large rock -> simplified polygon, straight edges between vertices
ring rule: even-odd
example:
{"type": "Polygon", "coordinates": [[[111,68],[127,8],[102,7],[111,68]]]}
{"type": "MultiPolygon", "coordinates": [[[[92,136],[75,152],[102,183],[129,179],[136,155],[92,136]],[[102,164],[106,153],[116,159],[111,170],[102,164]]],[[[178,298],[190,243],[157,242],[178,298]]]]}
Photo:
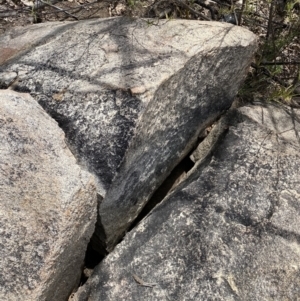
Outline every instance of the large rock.
{"type": "Polygon", "coordinates": [[[72,300],[80,301],[137,300],[157,301],[168,300],[246,300],[298,300],[300,293],[300,191],[299,180],[300,158],[299,145],[300,111],[285,110],[271,106],[250,106],[242,108],[223,119],[218,141],[211,138],[212,144],[216,146],[205,153],[207,158],[200,157],[198,162],[187,179],[142,221],[136,228],[126,235],[124,239],[95,270],[88,282],[76,293],[72,300]],[[150,288],[147,283],[156,284],[150,288]]]}
{"type": "Polygon", "coordinates": [[[3,64],[1,71],[7,82],[14,72],[18,76],[13,84],[16,89],[29,91],[59,124],[66,134],[68,144],[82,166],[97,176],[97,192],[105,199],[100,205],[97,232],[97,236],[111,250],[144,206],[153,193],[176,165],[191,149],[197,140],[198,133],[229,107],[246,72],[256,46],[256,38],[252,33],[240,27],[214,22],[205,22],[182,20],[165,21],[149,20],[138,20],[127,18],[115,18],[102,20],[92,20],[75,23],[57,23],[32,26],[26,30],[20,29],[0,38],[0,42],[5,42],[6,48],[2,48],[3,64]]]}
{"type": "Polygon", "coordinates": [[[1,90],[0,95],[0,244],[0,299],[9,301],[30,300],[66,300],[74,287],[79,281],[84,257],[87,244],[94,230],[96,219],[96,190],[93,176],[81,170],[72,154],[66,146],[63,132],[59,127],[28,94],[21,94],[8,90],[1,90]]]}

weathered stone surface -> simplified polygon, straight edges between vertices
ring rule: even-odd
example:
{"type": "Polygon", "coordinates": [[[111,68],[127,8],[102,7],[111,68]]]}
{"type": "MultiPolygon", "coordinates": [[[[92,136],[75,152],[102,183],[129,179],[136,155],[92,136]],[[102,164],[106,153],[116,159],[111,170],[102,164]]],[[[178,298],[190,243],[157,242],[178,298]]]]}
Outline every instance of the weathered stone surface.
{"type": "Polygon", "coordinates": [[[51,119],[30,95],[7,90],[0,90],[0,247],[0,299],[12,301],[27,300],[66,300],[74,287],[79,281],[84,257],[87,244],[94,230],[96,219],[96,190],[93,176],[81,170],[73,156],[66,146],[64,139],[64,134],[55,121],[51,119]]]}
{"type": "Polygon", "coordinates": [[[6,34],[1,36],[0,41],[0,63],[1,65],[11,59],[25,54],[29,51],[34,47],[44,43],[48,40],[61,33],[61,31],[66,29],[66,27],[73,26],[69,23],[65,24],[64,23],[56,22],[49,26],[44,26],[44,24],[38,24],[30,27],[30,32],[27,27],[16,27],[14,28],[6,34]]]}
{"type": "Polygon", "coordinates": [[[72,300],[80,301],[109,300],[145,300],[149,301],[176,300],[192,301],[197,300],[298,300],[300,293],[300,192],[299,179],[300,157],[299,146],[300,110],[294,111],[271,106],[248,106],[240,109],[227,116],[228,130],[220,139],[210,156],[195,168],[188,178],[141,222],[136,228],[126,235],[124,239],[106,259],[95,269],[94,273],[85,285],[81,287],[72,300]],[[133,278],[134,273],[145,282],[157,284],[152,288],[138,285],[133,278]]]}
{"type": "Polygon", "coordinates": [[[112,249],[153,193],[174,167],[190,150],[197,139],[197,134],[223,111],[229,108],[248,67],[256,45],[256,37],[245,29],[227,24],[181,20],[165,21],[138,20],[126,18],[114,18],[71,23],[47,24],[30,27],[37,36],[43,36],[40,31],[47,32],[47,36],[35,41],[35,47],[29,50],[30,32],[22,30],[13,32],[11,40],[6,36],[1,38],[9,48],[18,49],[13,59],[2,66],[1,71],[5,73],[18,71],[19,79],[16,89],[29,91],[58,123],[65,132],[69,146],[78,159],[81,165],[97,176],[98,193],[104,198],[99,211],[98,237],[107,244],[108,250],[112,249]]]}

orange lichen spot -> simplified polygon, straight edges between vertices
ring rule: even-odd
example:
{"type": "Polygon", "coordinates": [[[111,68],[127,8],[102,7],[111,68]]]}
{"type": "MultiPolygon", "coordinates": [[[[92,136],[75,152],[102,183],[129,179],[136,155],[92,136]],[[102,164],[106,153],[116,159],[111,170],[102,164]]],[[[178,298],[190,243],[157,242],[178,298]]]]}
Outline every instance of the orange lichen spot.
{"type": "Polygon", "coordinates": [[[18,49],[12,48],[7,48],[3,47],[5,48],[0,48],[0,64],[2,64],[15,55],[18,51],[18,49]]]}

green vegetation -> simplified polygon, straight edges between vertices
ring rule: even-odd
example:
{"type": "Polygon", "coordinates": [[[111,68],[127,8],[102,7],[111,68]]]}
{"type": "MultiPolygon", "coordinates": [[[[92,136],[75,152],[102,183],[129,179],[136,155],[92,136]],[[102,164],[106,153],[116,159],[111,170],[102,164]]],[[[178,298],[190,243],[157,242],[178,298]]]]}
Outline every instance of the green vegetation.
{"type": "Polygon", "coordinates": [[[240,92],[240,96],[245,100],[249,101],[254,100],[275,101],[298,106],[297,101],[299,94],[298,89],[300,78],[300,35],[299,0],[282,1],[276,0],[269,0],[264,4],[258,4],[258,1],[245,1],[244,11],[242,12],[243,20],[242,26],[246,26],[250,30],[257,34],[260,38],[260,45],[255,57],[255,61],[252,65],[252,70],[240,92]]]}

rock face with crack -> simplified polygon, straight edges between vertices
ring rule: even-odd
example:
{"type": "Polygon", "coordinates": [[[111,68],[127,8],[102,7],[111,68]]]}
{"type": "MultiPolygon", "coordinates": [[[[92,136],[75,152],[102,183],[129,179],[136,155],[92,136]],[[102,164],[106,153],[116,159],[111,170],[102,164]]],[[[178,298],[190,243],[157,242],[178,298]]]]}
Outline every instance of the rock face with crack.
{"type": "Polygon", "coordinates": [[[256,46],[256,38],[252,33],[240,27],[214,22],[204,22],[181,20],[153,22],[149,20],[138,20],[126,18],[114,18],[70,23],[60,23],[37,25],[31,27],[33,38],[27,30],[19,29],[1,38],[0,42],[5,42],[7,46],[0,51],[3,64],[1,68],[2,75],[16,73],[15,89],[29,91],[53,118],[57,121],[66,134],[68,145],[82,166],[96,176],[98,194],[104,198],[99,207],[96,237],[110,252],[120,239],[154,192],[171,171],[196,143],[199,132],[224,111],[228,109],[248,68],[256,46]]]}
{"type": "Polygon", "coordinates": [[[95,182],[92,175],[83,170],[77,165],[74,157],[67,147],[64,140],[64,134],[55,121],[27,94],[22,94],[8,90],[1,90],[0,95],[0,247],[0,299],[12,301],[16,300],[65,300],[79,281],[84,257],[87,244],[93,232],[96,219],[96,191],[95,182]]]}
{"type": "Polygon", "coordinates": [[[227,126],[222,125],[225,131],[220,131],[219,140],[211,139],[214,147],[201,158],[185,181],[158,206],[134,229],[126,235],[124,239],[95,270],[88,282],[78,290],[72,300],[80,301],[113,300],[145,300],[149,301],[174,300],[280,300],[295,300],[299,297],[300,269],[300,207],[299,198],[300,194],[299,179],[300,158],[299,149],[300,111],[286,109],[270,106],[247,106],[232,112],[226,116],[227,126]],[[135,281],[136,275],[141,281],[135,281]]]}

